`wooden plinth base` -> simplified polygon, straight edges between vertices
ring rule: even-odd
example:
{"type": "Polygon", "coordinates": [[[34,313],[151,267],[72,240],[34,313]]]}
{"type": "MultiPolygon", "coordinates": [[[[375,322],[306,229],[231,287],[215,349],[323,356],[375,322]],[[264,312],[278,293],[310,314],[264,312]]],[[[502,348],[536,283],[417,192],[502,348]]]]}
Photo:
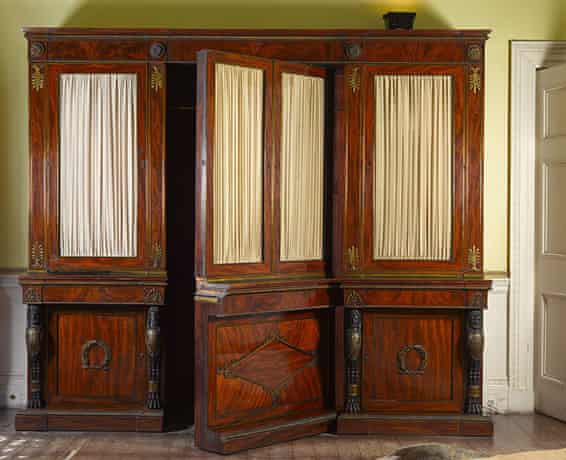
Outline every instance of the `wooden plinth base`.
{"type": "Polygon", "coordinates": [[[337,434],[373,434],[396,435],[424,435],[459,436],[479,436],[488,437],[493,435],[493,424],[491,417],[485,416],[451,415],[439,415],[435,416],[360,414],[352,415],[344,414],[337,417],[337,434]]]}
{"type": "Polygon", "coordinates": [[[327,432],[332,429],[336,419],[336,413],[332,411],[323,411],[307,416],[289,416],[284,419],[279,419],[275,422],[258,422],[206,431],[199,441],[197,434],[197,444],[199,448],[213,452],[224,454],[229,454],[252,448],[264,446],[327,432]]]}
{"type": "Polygon", "coordinates": [[[101,431],[144,432],[162,432],[164,427],[163,418],[163,411],[159,410],[154,411],[110,412],[92,412],[70,411],[40,410],[28,409],[17,413],[15,419],[15,427],[17,431],[101,431]]]}

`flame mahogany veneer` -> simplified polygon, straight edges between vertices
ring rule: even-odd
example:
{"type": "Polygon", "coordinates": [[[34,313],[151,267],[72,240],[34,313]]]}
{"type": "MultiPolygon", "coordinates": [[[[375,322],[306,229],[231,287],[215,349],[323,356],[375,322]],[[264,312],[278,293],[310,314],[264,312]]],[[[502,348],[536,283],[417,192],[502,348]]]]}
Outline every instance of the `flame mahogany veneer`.
{"type": "MultiPolygon", "coordinates": [[[[77,430],[158,431],[195,424],[196,445],[212,452],[227,453],[324,432],[491,436],[493,425],[482,409],[482,315],[490,283],[482,274],[483,83],[485,30],[207,30],[28,28],[30,192],[29,271],[21,277],[24,303],[28,305],[28,408],[16,414],[17,430],[77,430]],[[279,148],[266,145],[264,167],[264,261],[256,264],[212,265],[212,161],[214,63],[227,62],[262,68],[276,76],[286,70],[326,76],[324,260],[284,263],[279,260],[279,148]],[[376,261],[372,259],[372,156],[375,116],[372,88],[374,74],[451,74],[454,88],[452,255],[449,261],[376,261]],[[133,258],[60,258],[58,247],[58,77],[65,72],[131,72],[138,74],[138,256],[133,258]]],[[[280,128],[279,108],[266,98],[267,140],[280,128]]],[[[265,94],[281,94],[277,78],[265,94]]]]}

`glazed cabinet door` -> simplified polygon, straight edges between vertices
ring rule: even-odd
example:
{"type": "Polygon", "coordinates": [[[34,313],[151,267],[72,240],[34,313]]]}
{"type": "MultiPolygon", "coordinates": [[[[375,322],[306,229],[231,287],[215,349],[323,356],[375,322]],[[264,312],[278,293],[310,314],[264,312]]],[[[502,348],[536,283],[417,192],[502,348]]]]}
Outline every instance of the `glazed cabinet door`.
{"type": "Polygon", "coordinates": [[[48,68],[49,111],[50,125],[49,131],[50,147],[47,161],[48,181],[48,236],[49,246],[48,269],[55,271],[103,270],[118,271],[144,268],[147,264],[146,231],[150,225],[147,201],[148,194],[149,168],[146,144],[147,86],[147,67],[141,64],[50,64],[48,68]]]}
{"type": "Polygon", "coordinates": [[[467,215],[473,215],[474,209],[467,208],[465,201],[468,193],[479,193],[466,180],[467,142],[476,143],[481,141],[481,136],[466,137],[468,104],[466,66],[460,65],[367,65],[361,67],[361,93],[363,112],[361,203],[357,212],[361,212],[358,238],[360,250],[354,245],[354,256],[359,259],[358,270],[368,273],[399,272],[411,273],[436,272],[460,272],[465,269],[466,231],[467,215]]]}
{"type": "Polygon", "coordinates": [[[215,51],[203,50],[198,57],[197,173],[197,274],[204,277],[229,276],[253,276],[285,272],[325,273],[326,239],[325,223],[326,205],[325,169],[327,72],[322,68],[215,51]]]}

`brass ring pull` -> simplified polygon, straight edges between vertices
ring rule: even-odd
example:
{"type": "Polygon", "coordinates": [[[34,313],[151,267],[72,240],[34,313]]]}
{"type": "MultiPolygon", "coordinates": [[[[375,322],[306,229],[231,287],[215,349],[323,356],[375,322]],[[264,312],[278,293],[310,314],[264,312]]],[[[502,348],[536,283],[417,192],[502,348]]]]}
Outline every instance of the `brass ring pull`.
{"type": "Polygon", "coordinates": [[[98,369],[109,370],[109,364],[111,360],[112,356],[110,347],[103,340],[90,340],[83,344],[81,352],[82,369],[98,369]],[[103,349],[104,353],[104,358],[100,364],[90,364],[89,356],[90,350],[95,347],[99,347],[103,349]]]}
{"type": "Polygon", "coordinates": [[[424,371],[427,366],[428,362],[428,358],[427,353],[423,346],[419,345],[408,345],[401,348],[397,355],[397,360],[398,370],[399,374],[406,375],[419,375],[424,374],[424,371]],[[420,360],[419,366],[415,369],[408,369],[406,363],[406,355],[413,350],[418,353],[420,360]]]}

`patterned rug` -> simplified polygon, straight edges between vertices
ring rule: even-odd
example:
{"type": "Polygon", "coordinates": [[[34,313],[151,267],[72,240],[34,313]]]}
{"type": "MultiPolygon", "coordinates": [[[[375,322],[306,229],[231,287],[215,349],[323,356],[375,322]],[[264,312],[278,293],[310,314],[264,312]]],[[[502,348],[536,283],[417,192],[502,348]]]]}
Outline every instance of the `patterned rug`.
{"type": "Polygon", "coordinates": [[[421,445],[411,446],[401,449],[390,455],[376,460],[472,460],[476,459],[495,460],[566,460],[566,449],[554,450],[522,452],[511,454],[500,455],[489,457],[475,451],[442,444],[427,444],[421,445]]]}
{"type": "Polygon", "coordinates": [[[443,444],[426,444],[424,445],[419,445],[406,447],[399,450],[388,456],[382,458],[377,460],[467,460],[478,459],[484,457],[482,454],[471,450],[443,444]]]}

